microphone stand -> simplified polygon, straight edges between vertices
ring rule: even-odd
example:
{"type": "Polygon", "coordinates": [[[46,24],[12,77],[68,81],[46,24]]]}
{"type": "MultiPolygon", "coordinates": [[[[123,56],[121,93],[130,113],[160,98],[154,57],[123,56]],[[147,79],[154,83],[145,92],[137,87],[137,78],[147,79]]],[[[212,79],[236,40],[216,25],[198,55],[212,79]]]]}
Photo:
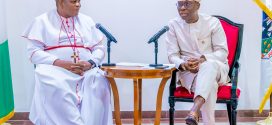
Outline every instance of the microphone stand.
{"type": "Polygon", "coordinates": [[[107,39],[107,48],[108,58],[108,62],[107,63],[103,63],[102,66],[116,66],[116,64],[114,63],[110,63],[110,49],[112,48],[110,48],[112,40],[108,38],[107,39]]]}
{"type": "Polygon", "coordinates": [[[154,48],[155,50],[155,64],[151,64],[148,66],[153,67],[159,67],[164,65],[162,64],[158,64],[157,61],[158,56],[157,58],[158,52],[158,39],[156,39],[153,41],[155,46],[154,48]]]}

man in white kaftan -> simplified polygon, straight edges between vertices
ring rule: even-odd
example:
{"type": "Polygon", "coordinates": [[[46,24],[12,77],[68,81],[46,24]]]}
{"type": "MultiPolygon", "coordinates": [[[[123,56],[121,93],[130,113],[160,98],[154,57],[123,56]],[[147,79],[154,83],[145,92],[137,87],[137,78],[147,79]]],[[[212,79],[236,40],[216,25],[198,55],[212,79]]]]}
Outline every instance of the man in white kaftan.
{"type": "Polygon", "coordinates": [[[104,47],[101,43],[103,39],[102,33],[95,28],[95,24],[91,18],[78,12],[80,5],[80,1],[77,0],[76,3],[70,0],[57,0],[57,9],[41,15],[35,18],[35,19],[22,35],[29,40],[27,48],[30,61],[36,65],[35,72],[35,77],[36,81],[33,101],[30,113],[30,120],[37,125],[112,125],[112,113],[110,101],[110,87],[108,82],[104,76],[104,72],[100,70],[98,66],[105,56],[104,47]],[[69,10],[76,10],[76,12],[69,16],[69,10]],[[65,4],[66,9],[60,9],[65,4]],[[73,8],[68,9],[69,6],[73,8]]]}
{"type": "Polygon", "coordinates": [[[215,125],[215,120],[214,113],[217,96],[217,90],[219,85],[225,83],[229,80],[228,75],[229,68],[227,59],[228,53],[227,43],[225,34],[220,22],[217,18],[207,15],[203,14],[199,14],[198,11],[200,5],[199,0],[178,0],[177,6],[180,16],[171,20],[169,23],[169,29],[166,40],[167,44],[167,48],[168,56],[170,62],[176,65],[176,68],[180,70],[177,74],[179,82],[183,86],[190,92],[194,91],[195,95],[194,100],[194,105],[186,119],[186,123],[190,125],[198,124],[198,110],[201,110],[202,114],[203,121],[205,125],[215,125]]]}

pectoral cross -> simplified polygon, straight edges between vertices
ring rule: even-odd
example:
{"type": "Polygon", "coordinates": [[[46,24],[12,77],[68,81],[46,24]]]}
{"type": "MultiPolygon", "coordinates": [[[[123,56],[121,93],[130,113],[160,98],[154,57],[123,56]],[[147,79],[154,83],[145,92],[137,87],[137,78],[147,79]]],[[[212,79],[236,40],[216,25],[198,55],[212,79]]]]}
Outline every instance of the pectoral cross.
{"type": "Polygon", "coordinates": [[[75,52],[72,53],[74,54],[70,57],[74,59],[74,63],[77,63],[77,61],[79,57],[77,53],[75,52]]]}

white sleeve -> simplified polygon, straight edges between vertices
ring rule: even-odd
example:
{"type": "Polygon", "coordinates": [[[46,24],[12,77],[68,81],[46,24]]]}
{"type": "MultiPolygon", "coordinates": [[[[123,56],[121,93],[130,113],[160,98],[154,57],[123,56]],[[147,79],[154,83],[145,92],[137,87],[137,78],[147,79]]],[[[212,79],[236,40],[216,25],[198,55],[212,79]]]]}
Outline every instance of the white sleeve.
{"type": "Polygon", "coordinates": [[[168,59],[170,63],[175,64],[175,67],[178,69],[181,63],[182,64],[186,62],[182,57],[180,51],[181,51],[179,46],[178,43],[175,32],[174,31],[173,26],[172,28],[169,24],[169,31],[167,32],[166,41],[167,51],[168,59]]]}
{"type": "Polygon", "coordinates": [[[226,62],[228,54],[227,40],[226,37],[224,30],[219,20],[218,19],[215,23],[215,29],[212,30],[212,39],[213,53],[205,54],[204,55],[207,60],[218,60],[224,63],[225,62],[226,62]]]}
{"type": "Polygon", "coordinates": [[[49,53],[45,51],[44,50],[44,45],[41,43],[33,40],[29,40],[27,44],[27,53],[30,60],[33,64],[50,64],[52,65],[56,59],[59,59],[56,56],[52,55],[49,53]]]}
{"type": "Polygon", "coordinates": [[[91,31],[93,38],[93,40],[96,41],[97,44],[94,45],[94,47],[92,47],[91,51],[92,53],[92,57],[91,55],[90,59],[95,62],[97,66],[101,65],[102,62],[105,56],[105,48],[103,44],[102,43],[103,39],[104,41],[104,37],[103,35],[99,30],[94,27],[92,27],[92,33],[91,31]]]}
{"type": "Polygon", "coordinates": [[[92,55],[91,60],[93,60],[95,62],[97,66],[101,64],[105,56],[105,50],[104,46],[100,43],[100,44],[95,46],[92,50],[92,55]]]}

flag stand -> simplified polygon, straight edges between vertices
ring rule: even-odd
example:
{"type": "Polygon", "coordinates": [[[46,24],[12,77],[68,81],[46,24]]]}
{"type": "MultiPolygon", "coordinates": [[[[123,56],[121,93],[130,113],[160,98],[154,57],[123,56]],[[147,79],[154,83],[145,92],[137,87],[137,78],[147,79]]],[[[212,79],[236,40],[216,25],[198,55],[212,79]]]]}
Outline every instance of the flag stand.
{"type": "Polygon", "coordinates": [[[270,93],[270,112],[272,112],[272,95],[270,93]]]}
{"type": "Polygon", "coordinates": [[[12,125],[9,123],[2,123],[4,124],[0,124],[3,125],[12,125]]]}

